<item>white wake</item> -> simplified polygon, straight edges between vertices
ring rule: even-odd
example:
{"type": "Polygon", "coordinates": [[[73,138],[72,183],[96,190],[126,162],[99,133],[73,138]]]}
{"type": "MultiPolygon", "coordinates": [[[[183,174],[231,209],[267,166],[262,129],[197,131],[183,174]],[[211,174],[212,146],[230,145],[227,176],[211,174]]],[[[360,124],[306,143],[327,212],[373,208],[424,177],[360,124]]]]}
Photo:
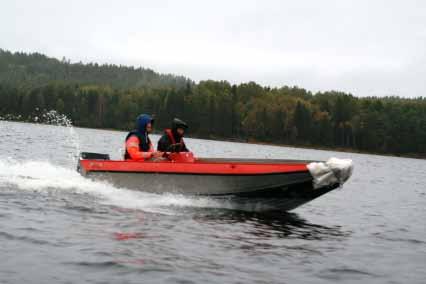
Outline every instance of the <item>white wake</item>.
{"type": "Polygon", "coordinates": [[[83,177],[73,169],[66,168],[46,161],[34,161],[18,162],[11,159],[0,160],[0,191],[2,187],[12,187],[18,190],[39,191],[41,192],[51,190],[71,192],[82,194],[89,194],[93,196],[103,204],[132,209],[136,209],[151,212],[169,214],[174,212],[172,208],[179,207],[220,208],[225,208],[232,209],[232,205],[225,201],[220,201],[205,197],[191,197],[175,194],[157,194],[131,190],[121,188],[117,188],[110,184],[104,182],[94,181],[83,177]]]}

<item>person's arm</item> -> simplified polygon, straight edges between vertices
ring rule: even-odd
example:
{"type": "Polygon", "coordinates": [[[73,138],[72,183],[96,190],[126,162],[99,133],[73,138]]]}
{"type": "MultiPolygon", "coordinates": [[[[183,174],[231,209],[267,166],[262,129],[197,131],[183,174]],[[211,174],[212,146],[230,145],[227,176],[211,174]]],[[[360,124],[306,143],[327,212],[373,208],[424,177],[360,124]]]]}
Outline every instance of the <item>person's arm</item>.
{"type": "Polygon", "coordinates": [[[157,149],[159,151],[166,152],[170,150],[168,149],[170,145],[169,138],[168,139],[167,135],[163,135],[158,142],[157,149]]]}
{"type": "Polygon", "coordinates": [[[186,145],[183,140],[181,141],[182,145],[181,152],[189,152],[188,147],[187,149],[186,145]]]}
{"type": "Polygon", "coordinates": [[[158,139],[157,150],[159,151],[166,152],[167,150],[168,145],[167,140],[167,136],[163,135],[163,137],[162,135],[159,141],[158,139]]]}
{"type": "Polygon", "coordinates": [[[135,136],[131,136],[126,142],[126,149],[129,154],[131,159],[134,160],[142,161],[146,159],[150,159],[152,156],[152,152],[143,152],[139,151],[139,139],[135,136]]]}

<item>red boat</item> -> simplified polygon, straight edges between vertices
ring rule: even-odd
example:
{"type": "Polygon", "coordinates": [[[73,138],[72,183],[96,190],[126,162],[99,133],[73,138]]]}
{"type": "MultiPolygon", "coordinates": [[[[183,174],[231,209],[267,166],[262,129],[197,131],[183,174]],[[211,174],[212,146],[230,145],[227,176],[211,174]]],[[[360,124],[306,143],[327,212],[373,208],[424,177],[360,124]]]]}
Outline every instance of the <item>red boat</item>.
{"type": "Polygon", "coordinates": [[[263,159],[240,159],[194,158],[193,153],[173,153],[164,159],[140,162],[128,160],[110,160],[108,155],[92,153],[81,153],[78,165],[78,170],[82,175],[93,179],[106,181],[118,187],[138,190],[146,192],[159,193],[173,193],[191,195],[220,196],[247,203],[260,203],[272,205],[273,209],[291,210],[338,187],[342,183],[337,179],[332,179],[326,183],[322,182],[321,186],[315,185],[315,179],[308,168],[312,161],[263,159]]]}

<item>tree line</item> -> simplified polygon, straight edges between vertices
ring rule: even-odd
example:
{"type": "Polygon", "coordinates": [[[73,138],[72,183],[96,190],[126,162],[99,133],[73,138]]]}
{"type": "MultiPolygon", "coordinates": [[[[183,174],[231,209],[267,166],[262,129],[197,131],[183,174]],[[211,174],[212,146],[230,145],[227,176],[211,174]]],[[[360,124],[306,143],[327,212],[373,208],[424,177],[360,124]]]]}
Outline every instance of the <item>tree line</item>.
{"type": "Polygon", "coordinates": [[[134,69],[127,67],[96,66],[92,64],[79,64],[80,74],[87,74],[81,81],[77,75],[70,79],[46,78],[42,80],[32,78],[42,76],[37,72],[32,73],[24,71],[37,62],[38,69],[45,69],[45,74],[53,74],[49,64],[42,62],[54,60],[57,70],[64,70],[74,64],[38,55],[14,54],[9,53],[7,57],[12,57],[16,61],[6,60],[0,56],[0,117],[9,114],[19,116],[20,120],[30,120],[44,110],[54,109],[68,116],[76,126],[128,130],[133,128],[137,115],[141,113],[156,114],[156,129],[168,127],[172,117],[178,117],[186,121],[190,126],[189,135],[203,138],[244,140],[312,147],[338,148],[388,154],[407,155],[426,157],[426,99],[421,97],[412,99],[393,97],[375,98],[377,97],[358,98],[346,93],[334,91],[313,93],[302,88],[290,87],[273,88],[261,86],[253,82],[234,85],[226,81],[203,81],[195,83],[185,78],[154,73],[157,79],[145,82],[142,75],[145,69],[134,69]],[[117,82],[121,76],[126,79],[127,72],[136,72],[135,79],[127,79],[127,83],[117,82]],[[14,77],[8,72],[18,69],[22,72],[15,80],[4,79],[14,77]],[[110,75],[99,75],[99,69],[114,70],[110,75]]]}
{"type": "Polygon", "coordinates": [[[20,52],[14,53],[0,49],[0,83],[7,83],[29,88],[42,85],[54,81],[62,81],[72,83],[104,85],[108,85],[114,88],[163,87],[167,86],[176,88],[184,86],[189,80],[182,76],[177,76],[169,74],[159,74],[150,69],[144,68],[138,68],[108,64],[101,64],[93,63],[83,64],[82,62],[72,63],[64,57],[60,60],[54,58],[50,58],[40,53],[34,53],[28,54],[20,52]]]}

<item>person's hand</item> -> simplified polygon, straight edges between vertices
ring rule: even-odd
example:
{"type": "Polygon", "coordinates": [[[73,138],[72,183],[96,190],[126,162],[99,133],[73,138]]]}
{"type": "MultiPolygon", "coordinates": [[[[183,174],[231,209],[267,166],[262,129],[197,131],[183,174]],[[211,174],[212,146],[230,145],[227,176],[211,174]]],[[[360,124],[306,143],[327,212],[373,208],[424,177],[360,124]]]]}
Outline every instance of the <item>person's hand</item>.
{"type": "Polygon", "coordinates": [[[154,158],[158,158],[163,157],[164,153],[165,152],[156,151],[154,153],[153,151],[152,157],[154,158]]]}
{"type": "Polygon", "coordinates": [[[181,143],[175,143],[177,144],[173,144],[169,146],[168,150],[171,152],[180,152],[181,148],[181,143]]]}

